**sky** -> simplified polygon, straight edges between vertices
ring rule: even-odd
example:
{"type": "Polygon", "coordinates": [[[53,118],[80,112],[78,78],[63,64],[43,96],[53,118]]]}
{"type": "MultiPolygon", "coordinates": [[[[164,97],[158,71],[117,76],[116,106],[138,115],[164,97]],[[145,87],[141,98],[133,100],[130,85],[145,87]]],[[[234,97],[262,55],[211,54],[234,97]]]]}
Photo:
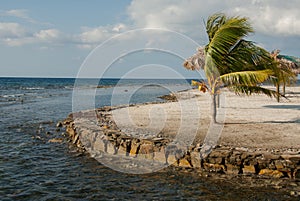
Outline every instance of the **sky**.
{"type": "Polygon", "coordinates": [[[156,76],[167,77],[172,69],[177,72],[178,76],[189,77],[198,76],[193,72],[188,72],[182,67],[182,63],[185,58],[196,52],[196,48],[204,45],[208,42],[205,31],[205,21],[210,14],[221,12],[231,16],[240,16],[249,18],[256,32],[248,38],[269,51],[280,49],[282,54],[300,57],[300,0],[294,0],[209,0],[91,0],[87,1],[81,0],[53,0],[49,1],[31,0],[0,0],[0,77],[12,76],[21,77],[76,77],[80,76],[93,77],[107,77],[142,76],[156,76]],[[148,69],[142,72],[143,68],[148,69]],[[154,72],[150,72],[152,68],[154,72]]]}

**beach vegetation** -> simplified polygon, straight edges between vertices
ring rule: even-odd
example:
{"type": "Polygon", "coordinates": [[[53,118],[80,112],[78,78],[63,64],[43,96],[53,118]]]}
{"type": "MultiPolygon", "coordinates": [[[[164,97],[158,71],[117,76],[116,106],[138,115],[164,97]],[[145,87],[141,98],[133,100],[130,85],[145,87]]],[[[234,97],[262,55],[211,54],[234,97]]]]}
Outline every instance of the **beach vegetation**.
{"type": "MultiPolygon", "coordinates": [[[[274,75],[271,80],[272,82],[275,86],[278,94],[282,93],[284,96],[286,93],[286,86],[288,86],[296,82],[297,78],[298,70],[299,63],[292,57],[290,57],[284,56],[279,54],[281,50],[275,50],[271,52],[271,55],[277,64],[273,70],[274,74],[274,75]],[[280,87],[282,84],[282,92],[280,91],[280,87]]],[[[277,102],[280,102],[280,95],[277,95],[276,100],[277,98],[277,102]]]]}
{"type": "MultiPolygon", "coordinates": [[[[276,75],[273,70],[277,68],[277,64],[268,51],[257,45],[253,42],[245,39],[246,37],[255,32],[249,22],[248,18],[236,16],[232,17],[229,17],[222,13],[218,13],[210,16],[206,23],[206,31],[208,38],[208,44],[204,47],[198,49],[196,54],[186,60],[183,64],[185,68],[192,70],[199,70],[201,67],[204,71],[206,76],[206,82],[199,82],[198,84],[199,88],[210,92],[212,101],[211,102],[212,119],[214,123],[217,123],[217,101],[221,89],[225,87],[239,95],[244,94],[249,95],[254,94],[264,94],[270,97],[275,97],[282,96],[277,91],[266,88],[261,84],[276,75]]],[[[196,85],[195,81],[193,84],[196,85]]]]}

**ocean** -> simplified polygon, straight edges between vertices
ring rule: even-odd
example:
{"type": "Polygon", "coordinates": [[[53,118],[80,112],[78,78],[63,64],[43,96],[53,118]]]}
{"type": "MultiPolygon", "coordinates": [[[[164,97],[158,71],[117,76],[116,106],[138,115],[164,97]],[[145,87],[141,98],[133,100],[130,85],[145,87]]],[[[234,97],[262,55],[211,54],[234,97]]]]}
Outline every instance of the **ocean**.
{"type": "MultiPolygon", "coordinates": [[[[274,200],[284,200],[284,194],[273,189],[263,188],[254,188],[238,189],[229,182],[216,182],[215,180],[198,176],[196,173],[180,171],[173,168],[168,168],[156,173],[141,175],[134,175],[117,172],[106,167],[87,155],[79,153],[66,139],[61,143],[52,143],[48,140],[55,138],[61,138],[64,131],[56,128],[56,123],[65,119],[72,110],[72,98],[75,80],[71,78],[0,78],[0,107],[1,111],[0,126],[0,200],[6,201],[11,200],[178,200],[182,199],[191,200],[244,200],[249,198],[255,200],[267,199],[274,200]]],[[[77,90],[82,90],[83,94],[95,94],[95,107],[110,105],[140,103],[158,101],[163,101],[159,96],[175,91],[188,89],[190,80],[131,80],[103,79],[95,86],[95,80],[87,79],[81,79],[77,90]],[[112,96],[116,101],[112,102],[112,96]]],[[[86,105],[82,104],[82,109],[93,109],[86,105]]]]}

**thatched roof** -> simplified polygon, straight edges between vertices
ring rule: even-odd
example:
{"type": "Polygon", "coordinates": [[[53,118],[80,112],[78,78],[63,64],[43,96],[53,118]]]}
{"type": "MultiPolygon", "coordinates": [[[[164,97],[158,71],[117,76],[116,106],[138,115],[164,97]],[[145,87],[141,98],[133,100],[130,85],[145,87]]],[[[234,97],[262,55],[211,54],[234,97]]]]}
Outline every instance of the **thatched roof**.
{"type": "Polygon", "coordinates": [[[201,47],[197,49],[197,53],[193,55],[184,61],[183,65],[186,69],[191,70],[195,70],[204,69],[205,61],[205,57],[204,48],[201,47]]]}
{"type": "Polygon", "coordinates": [[[271,52],[271,56],[279,63],[279,67],[282,68],[288,68],[293,72],[296,74],[300,74],[300,59],[295,57],[284,55],[280,55],[280,50],[275,50],[271,52]]]}

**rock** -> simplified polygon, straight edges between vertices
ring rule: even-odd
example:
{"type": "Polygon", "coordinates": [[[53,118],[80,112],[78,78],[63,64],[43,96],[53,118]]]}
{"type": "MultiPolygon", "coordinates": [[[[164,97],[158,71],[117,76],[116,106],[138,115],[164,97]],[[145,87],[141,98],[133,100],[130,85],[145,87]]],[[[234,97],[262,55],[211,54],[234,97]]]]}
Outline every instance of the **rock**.
{"type": "Polygon", "coordinates": [[[153,160],[160,162],[164,164],[167,164],[165,152],[165,148],[163,147],[159,147],[161,148],[157,148],[153,151],[156,151],[154,152],[154,156],[153,160]]]}
{"type": "Polygon", "coordinates": [[[176,95],[172,94],[168,94],[170,95],[165,95],[157,97],[168,101],[177,101],[177,99],[176,95]]]}
{"type": "Polygon", "coordinates": [[[62,122],[58,122],[56,125],[56,127],[62,127],[63,126],[62,122]]]}
{"type": "Polygon", "coordinates": [[[235,165],[227,164],[226,165],[227,171],[225,171],[229,174],[235,174],[236,175],[240,173],[241,171],[240,172],[240,167],[235,165]]]}
{"type": "Polygon", "coordinates": [[[223,164],[224,162],[223,163],[223,158],[210,158],[207,160],[211,163],[216,164],[223,164]]]}
{"type": "Polygon", "coordinates": [[[275,160],[277,161],[274,161],[276,169],[278,169],[279,170],[284,168],[284,161],[279,160],[275,160]]]}
{"type": "Polygon", "coordinates": [[[232,153],[232,151],[230,150],[219,150],[217,151],[213,150],[209,155],[209,157],[216,158],[225,158],[231,155],[232,153]]]}
{"type": "Polygon", "coordinates": [[[53,143],[62,143],[63,142],[63,138],[54,138],[49,140],[48,141],[48,142],[53,143]]]}
{"type": "Polygon", "coordinates": [[[179,166],[182,167],[192,167],[190,162],[185,158],[181,159],[179,161],[179,166]]]}
{"type": "Polygon", "coordinates": [[[296,179],[300,179],[300,167],[298,167],[294,172],[293,178],[294,177],[296,179]]]}
{"type": "Polygon", "coordinates": [[[109,126],[105,125],[103,125],[102,128],[105,129],[109,129],[109,126]]]}
{"type": "Polygon", "coordinates": [[[244,166],[243,169],[243,173],[246,174],[256,174],[256,169],[254,165],[250,165],[248,166],[244,166]]]}
{"type": "Polygon", "coordinates": [[[201,168],[201,163],[200,156],[199,152],[193,151],[191,153],[191,162],[193,167],[196,168],[201,168]]]}
{"type": "Polygon", "coordinates": [[[79,139],[79,135],[77,133],[74,137],[73,142],[73,144],[76,144],[77,143],[79,139]]]}
{"type": "Polygon", "coordinates": [[[296,154],[298,155],[281,155],[281,156],[283,159],[292,161],[296,163],[299,163],[300,161],[300,154],[296,154]]]}
{"type": "Polygon", "coordinates": [[[278,155],[267,153],[263,153],[262,156],[265,160],[269,161],[270,160],[279,160],[280,159],[280,155],[278,155]]]}
{"type": "Polygon", "coordinates": [[[300,196],[300,192],[295,191],[291,191],[290,194],[292,196],[296,197],[300,196]]]}
{"type": "Polygon", "coordinates": [[[133,142],[131,143],[130,156],[135,156],[133,157],[137,156],[138,153],[140,148],[140,143],[133,142]]]}
{"type": "Polygon", "coordinates": [[[225,171],[225,167],[224,165],[214,164],[204,163],[204,169],[210,172],[224,173],[225,171]]]}
{"type": "Polygon", "coordinates": [[[153,145],[151,144],[141,144],[139,152],[138,157],[140,157],[148,159],[152,159],[154,158],[154,154],[153,145]]]}
{"type": "Polygon", "coordinates": [[[280,178],[284,177],[284,174],[281,172],[277,170],[263,169],[261,171],[260,169],[259,175],[271,176],[272,177],[276,178],[280,178]]]}

